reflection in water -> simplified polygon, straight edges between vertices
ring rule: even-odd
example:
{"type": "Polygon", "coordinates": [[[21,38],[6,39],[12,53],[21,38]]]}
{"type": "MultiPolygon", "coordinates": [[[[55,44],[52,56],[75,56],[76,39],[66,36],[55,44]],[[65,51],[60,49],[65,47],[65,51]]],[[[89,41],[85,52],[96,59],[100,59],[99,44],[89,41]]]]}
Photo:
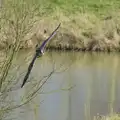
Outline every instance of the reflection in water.
{"type": "MultiPolygon", "coordinates": [[[[41,75],[47,75],[52,69],[54,62],[58,73],[53,74],[49,80],[44,86],[41,90],[39,95],[31,102],[22,108],[15,111],[17,120],[21,120],[21,118],[27,120],[81,120],[88,120],[98,113],[105,115],[112,111],[116,111],[120,108],[119,104],[120,96],[119,94],[120,90],[119,88],[120,84],[120,79],[119,81],[120,76],[119,72],[120,66],[120,54],[94,53],[85,53],[73,52],[71,53],[67,52],[63,53],[59,52],[49,52],[51,53],[46,53],[46,55],[36,61],[35,65],[31,74],[31,77],[34,77],[36,79],[40,79],[41,75]],[[66,71],[60,72],[63,69],[67,68],[70,67],[66,71]],[[68,90],[66,89],[75,85],[72,89],[68,90]],[[62,64],[63,66],[59,69],[62,64]],[[20,115],[20,110],[22,112],[20,115]]],[[[20,94],[17,94],[15,99],[19,101],[18,99],[21,95],[26,94],[29,89],[29,82],[24,89],[17,91],[20,94]]],[[[19,64],[23,63],[25,57],[29,52],[19,55],[19,64]]],[[[21,70],[26,70],[28,64],[24,64],[21,70]]]]}

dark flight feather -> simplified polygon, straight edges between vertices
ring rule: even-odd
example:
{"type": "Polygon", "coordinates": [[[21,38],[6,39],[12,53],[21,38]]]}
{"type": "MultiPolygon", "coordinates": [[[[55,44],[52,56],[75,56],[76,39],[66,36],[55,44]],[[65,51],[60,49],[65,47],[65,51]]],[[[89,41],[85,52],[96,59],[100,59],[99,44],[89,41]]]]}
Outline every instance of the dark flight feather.
{"type": "Polygon", "coordinates": [[[51,40],[53,38],[61,24],[59,24],[57,28],[51,33],[50,37],[47,38],[38,49],[42,51],[44,51],[45,46],[49,40],[51,40]]]}

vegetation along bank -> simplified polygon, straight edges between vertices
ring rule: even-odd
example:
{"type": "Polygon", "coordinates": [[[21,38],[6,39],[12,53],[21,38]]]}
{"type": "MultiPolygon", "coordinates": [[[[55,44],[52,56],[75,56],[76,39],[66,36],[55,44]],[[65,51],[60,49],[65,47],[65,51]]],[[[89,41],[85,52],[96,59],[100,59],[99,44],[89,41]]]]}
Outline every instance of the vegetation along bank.
{"type": "MultiPolygon", "coordinates": [[[[15,40],[19,41],[19,48],[23,49],[26,48],[35,48],[36,44],[40,44],[46,39],[59,23],[61,23],[61,26],[57,34],[50,42],[47,46],[48,49],[66,50],[87,51],[120,51],[120,11],[119,9],[120,5],[120,1],[116,0],[110,0],[112,1],[107,0],[103,2],[102,0],[90,0],[92,1],[84,0],[74,0],[76,1],[68,0],[66,2],[63,0],[58,1],[50,0],[46,2],[46,0],[42,1],[43,0],[34,0],[34,5],[32,0],[28,1],[28,0],[23,1],[23,3],[19,4],[19,1],[8,1],[12,3],[9,5],[7,0],[5,1],[3,5],[5,13],[8,15],[4,16],[4,17],[9,16],[9,21],[7,18],[6,20],[6,24],[3,25],[5,33],[1,32],[1,36],[0,48],[3,49],[7,47],[8,48],[9,48],[13,45],[15,45],[15,40]],[[16,7],[14,8],[15,10],[13,11],[13,7],[9,6],[16,3],[16,7]],[[9,11],[9,14],[10,14],[10,10],[12,15],[10,17],[6,11],[9,11]],[[7,33],[7,38],[6,36],[7,33]]],[[[2,18],[3,16],[3,15],[4,11],[1,15],[2,18]]]]}

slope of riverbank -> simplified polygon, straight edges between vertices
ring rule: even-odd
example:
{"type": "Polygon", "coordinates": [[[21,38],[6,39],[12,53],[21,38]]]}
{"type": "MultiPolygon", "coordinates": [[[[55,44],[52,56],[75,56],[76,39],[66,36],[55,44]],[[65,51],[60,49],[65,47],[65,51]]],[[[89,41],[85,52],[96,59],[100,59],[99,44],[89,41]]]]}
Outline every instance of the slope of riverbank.
{"type": "MultiPolygon", "coordinates": [[[[65,2],[64,0],[60,0],[54,1],[55,0],[45,1],[47,0],[42,1],[38,1],[36,0],[34,4],[39,4],[39,7],[37,17],[37,22],[34,22],[31,24],[32,28],[28,33],[24,35],[24,38],[20,38],[21,44],[20,42],[20,47],[21,49],[28,48],[33,48],[39,43],[40,45],[42,41],[47,38],[59,23],[61,23],[61,26],[56,36],[50,42],[47,46],[48,49],[67,50],[71,50],[92,51],[120,51],[120,12],[119,14],[120,1],[116,0],[110,0],[112,1],[107,0],[103,2],[102,0],[93,0],[88,2],[87,0],[79,0],[71,1],[73,0],[68,0],[65,2]]],[[[6,44],[10,47],[13,42],[9,43],[8,40],[2,40],[0,44],[0,48],[6,48],[6,44]]],[[[26,3],[32,5],[31,1],[26,0],[26,3]]],[[[23,12],[22,10],[23,14],[24,16],[24,10],[23,12]]],[[[35,12],[37,11],[32,11],[35,12]]]]}
{"type": "Polygon", "coordinates": [[[77,15],[73,15],[68,17],[63,14],[62,15],[61,12],[57,15],[55,13],[54,17],[46,17],[42,20],[38,21],[40,22],[35,25],[38,26],[34,28],[29,40],[28,39],[28,43],[22,48],[27,47],[34,47],[37,43],[41,44],[42,41],[46,39],[59,23],[61,22],[61,26],[56,36],[56,37],[53,38],[48,45],[49,50],[50,49],[67,50],[73,50],[92,51],[120,51],[120,22],[120,18],[118,14],[113,14],[110,19],[109,17],[108,19],[104,18],[101,19],[94,15],[95,14],[91,14],[83,13],[85,14],[78,13],[77,15]]]}

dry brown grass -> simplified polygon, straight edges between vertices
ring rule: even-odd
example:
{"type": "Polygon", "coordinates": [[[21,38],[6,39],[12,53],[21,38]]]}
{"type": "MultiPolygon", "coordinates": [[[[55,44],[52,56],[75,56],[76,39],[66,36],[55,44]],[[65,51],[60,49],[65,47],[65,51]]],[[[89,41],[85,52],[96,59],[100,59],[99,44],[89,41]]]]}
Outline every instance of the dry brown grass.
{"type": "Polygon", "coordinates": [[[84,14],[80,13],[70,16],[63,15],[61,11],[57,11],[57,13],[54,13],[53,16],[51,16],[45,17],[34,25],[34,27],[31,32],[26,36],[25,40],[27,40],[26,43],[22,44],[24,45],[23,48],[33,47],[33,49],[38,42],[39,44],[49,36],[49,35],[60,22],[61,22],[61,27],[58,32],[56,36],[50,42],[48,46],[47,47],[53,49],[51,48],[57,49],[64,50],[76,50],[95,51],[119,51],[120,49],[120,16],[119,12],[115,13],[113,13],[109,16],[106,16],[102,18],[99,18],[93,14],[89,14],[85,13],[84,14]],[[45,32],[46,30],[46,34],[45,32]]]}
{"type": "Polygon", "coordinates": [[[120,116],[117,114],[111,114],[113,115],[105,116],[98,116],[94,117],[94,120],[120,120],[120,116]]]}
{"type": "MultiPolygon", "coordinates": [[[[47,46],[47,48],[51,49],[70,50],[94,51],[120,51],[120,15],[119,11],[111,12],[108,16],[106,15],[99,17],[95,15],[97,14],[91,13],[81,13],[79,12],[74,14],[66,15],[62,10],[58,9],[55,9],[57,10],[53,13],[49,15],[45,16],[41,18],[37,18],[38,21],[35,23],[34,21],[32,25],[29,24],[30,27],[33,26],[26,35],[24,35],[20,38],[19,38],[21,43],[20,48],[35,48],[36,44],[41,44],[42,41],[46,39],[59,23],[61,23],[61,27],[58,32],[56,36],[50,42],[47,46]]],[[[7,37],[1,33],[0,34],[1,37],[0,48],[3,49],[10,46],[12,44],[14,44],[13,39],[14,35],[12,35],[13,31],[12,33],[11,29],[9,25],[9,29],[7,26],[5,31],[8,31],[7,34],[9,33],[9,39],[4,38],[7,37]]],[[[33,18],[33,22],[35,18],[33,18]]]]}

